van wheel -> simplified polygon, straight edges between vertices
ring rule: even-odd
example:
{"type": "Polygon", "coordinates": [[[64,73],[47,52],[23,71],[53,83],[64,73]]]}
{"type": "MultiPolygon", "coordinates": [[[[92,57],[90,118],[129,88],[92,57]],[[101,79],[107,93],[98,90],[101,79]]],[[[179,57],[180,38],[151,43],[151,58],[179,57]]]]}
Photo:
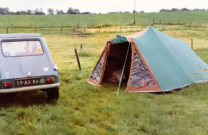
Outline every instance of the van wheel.
{"type": "Polygon", "coordinates": [[[47,95],[48,101],[55,99],[58,100],[59,96],[59,87],[55,87],[57,88],[52,88],[45,90],[47,91],[47,95]]]}

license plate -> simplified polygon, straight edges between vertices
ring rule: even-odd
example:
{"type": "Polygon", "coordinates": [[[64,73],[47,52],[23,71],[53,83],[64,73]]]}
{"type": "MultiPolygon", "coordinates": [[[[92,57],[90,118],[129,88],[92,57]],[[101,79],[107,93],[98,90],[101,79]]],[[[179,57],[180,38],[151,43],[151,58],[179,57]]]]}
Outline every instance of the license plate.
{"type": "Polygon", "coordinates": [[[40,84],[40,79],[38,78],[34,78],[30,79],[25,79],[17,80],[15,81],[16,87],[27,86],[31,86],[40,84]]]}

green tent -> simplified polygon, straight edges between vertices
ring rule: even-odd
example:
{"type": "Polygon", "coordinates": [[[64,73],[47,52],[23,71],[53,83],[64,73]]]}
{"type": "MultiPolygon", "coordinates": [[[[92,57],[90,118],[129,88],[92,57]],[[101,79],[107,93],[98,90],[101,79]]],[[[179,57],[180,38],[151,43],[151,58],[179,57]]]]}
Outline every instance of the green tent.
{"type": "Polygon", "coordinates": [[[179,40],[169,36],[150,26],[146,29],[141,32],[128,36],[121,36],[119,35],[112,39],[108,41],[102,54],[88,80],[88,82],[95,85],[99,85],[104,82],[107,82],[114,72],[120,69],[124,68],[124,74],[126,77],[127,86],[126,91],[147,92],[158,92],[169,91],[182,88],[194,83],[204,82],[208,81],[208,65],[198,56],[194,52],[185,42],[179,40]]]}

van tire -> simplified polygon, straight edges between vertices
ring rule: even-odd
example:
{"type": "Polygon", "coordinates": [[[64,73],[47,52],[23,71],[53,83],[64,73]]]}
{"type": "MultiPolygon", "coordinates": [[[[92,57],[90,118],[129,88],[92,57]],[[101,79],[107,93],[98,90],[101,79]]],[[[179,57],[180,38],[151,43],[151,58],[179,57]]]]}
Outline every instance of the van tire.
{"type": "Polygon", "coordinates": [[[59,87],[55,87],[57,88],[52,88],[45,90],[47,91],[47,95],[48,101],[53,100],[53,99],[58,100],[59,96],[59,87]]]}

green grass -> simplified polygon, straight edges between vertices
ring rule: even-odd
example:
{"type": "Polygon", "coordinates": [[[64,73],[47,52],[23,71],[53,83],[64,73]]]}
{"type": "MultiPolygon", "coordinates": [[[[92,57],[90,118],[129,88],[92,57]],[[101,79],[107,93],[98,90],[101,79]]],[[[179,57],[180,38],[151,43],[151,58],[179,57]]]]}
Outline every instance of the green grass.
{"type": "MultiPolygon", "coordinates": [[[[118,84],[104,85],[97,87],[90,85],[86,81],[97,61],[103,49],[106,42],[110,37],[114,37],[118,32],[106,33],[108,32],[100,33],[95,32],[89,36],[83,37],[75,35],[44,34],[55,62],[59,67],[61,83],[60,90],[60,97],[58,101],[46,102],[46,93],[38,91],[23,93],[23,95],[13,94],[0,95],[0,134],[9,135],[17,134],[19,135],[24,134],[25,135],[30,134],[34,135],[38,134],[55,135],[103,135],[109,134],[116,135],[134,135],[136,134],[143,135],[208,135],[208,129],[207,123],[208,119],[208,84],[196,84],[179,91],[175,91],[167,94],[139,93],[125,93],[125,84],[123,84],[118,96],[115,96],[118,84]],[[80,44],[83,44],[83,51],[80,57],[82,68],[79,72],[74,53],[74,46],[79,50],[80,44]]],[[[190,37],[194,37],[194,42],[195,52],[204,60],[208,63],[208,43],[206,27],[201,26],[188,29],[187,26],[164,26],[154,26],[168,34],[190,43],[190,37]]],[[[132,34],[134,32],[123,32],[122,35],[132,34]]]]}
{"type": "MultiPolygon", "coordinates": [[[[81,26],[96,27],[94,26],[105,25],[129,25],[133,23],[133,14],[131,13],[122,13],[120,14],[101,14],[79,15],[1,15],[0,18],[0,27],[6,27],[15,26],[28,27],[32,26],[33,27],[53,27],[70,26],[74,27],[78,24],[81,26]]],[[[168,24],[183,24],[192,23],[207,24],[208,22],[208,11],[191,11],[187,12],[183,11],[185,12],[173,12],[151,13],[137,13],[136,16],[136,25],[148,25],[152,24],[153,20],[157,23],[168,24]]]]}
{"type": "Polygon", "coordinates": [[[208,108],[207,110],[208,103],[206,99],[206,95],[208,94],[207,89],[207,85],[193,85],[187,88],[182,91],[178,91],[168,94],[163,95],[161,94],[157,95],[153,94],[136,94],[132,93],[128,94],[124,93],[123,92],[117,100],[119,105],[118,114],[118,119],[120,126],[120,134],[129,134],[127,133],[135,134],[168,135],[166,134],[173,135],[179,135],[177,134],[186,135],[207,134],[208,132],[206,123],[208,119],[208,108]]]}

